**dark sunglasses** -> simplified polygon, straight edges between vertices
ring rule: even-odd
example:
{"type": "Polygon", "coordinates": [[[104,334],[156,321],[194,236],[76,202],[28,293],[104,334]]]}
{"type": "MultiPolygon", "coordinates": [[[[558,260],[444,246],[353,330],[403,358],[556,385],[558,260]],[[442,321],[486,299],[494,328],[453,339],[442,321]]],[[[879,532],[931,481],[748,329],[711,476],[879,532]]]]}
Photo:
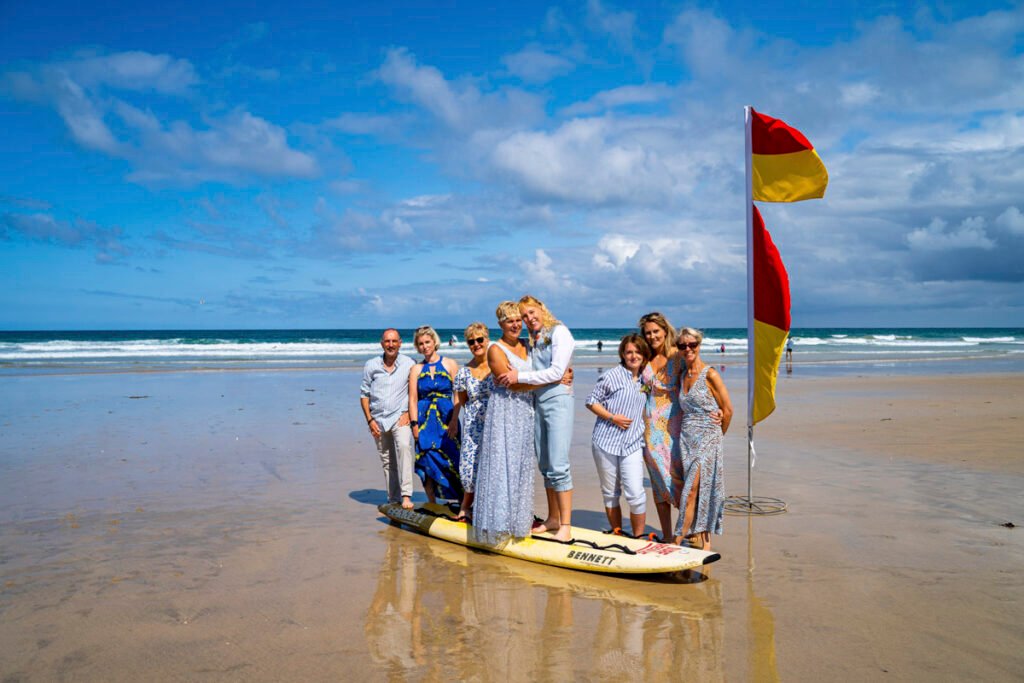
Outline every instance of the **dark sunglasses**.
{"type": "Polygon", "coordinates": [[[479,337],[475,338],[466,340],[468,345],[475,345],[482,344],[487,341],[487,337],[479,337]]]}
{"type": "Polygon", "coordinates": [[[680,350],[688,349],[695,350],[700,346],[701,342],[678,342],[676,346],[680,350]]]}

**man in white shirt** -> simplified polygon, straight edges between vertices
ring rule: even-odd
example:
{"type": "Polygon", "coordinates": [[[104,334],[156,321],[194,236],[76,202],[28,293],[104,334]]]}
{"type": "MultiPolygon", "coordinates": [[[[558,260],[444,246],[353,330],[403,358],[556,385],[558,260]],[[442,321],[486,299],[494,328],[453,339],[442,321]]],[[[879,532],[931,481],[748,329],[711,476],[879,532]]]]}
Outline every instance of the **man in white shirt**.
{"type": "Polygon", "coordinates": [[[398,329],[390,328],[383,332],[381,339],[383,354],[366,361],[360,391],[360,403],[370,432],[374,439],[384,472],[386,489],[389,503],[401,502],[402,508],[412,509],[414,449],[409,414],[409,373],[415,363],[412,358],[399,353],[402,341],[398,329]]]}

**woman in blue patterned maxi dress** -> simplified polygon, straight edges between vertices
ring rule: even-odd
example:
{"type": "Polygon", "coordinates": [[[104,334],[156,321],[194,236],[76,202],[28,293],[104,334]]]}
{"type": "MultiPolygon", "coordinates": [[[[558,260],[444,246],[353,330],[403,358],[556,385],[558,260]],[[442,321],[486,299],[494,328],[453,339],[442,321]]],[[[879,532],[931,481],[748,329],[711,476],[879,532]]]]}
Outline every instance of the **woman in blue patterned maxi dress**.
{"type": "Polygon", "coordinates": [[[432,503],[439,497],[446,500],[461,500],[463,491],[459,478],[459,450],[458,435],[454,439],[447,433],[453,406],[453,379],[459,370],[455,360],[439,356],[440,338],[434,329],[426,326],[416,329],[414,343],[424,359],[410,370],[410,419],[416,447],[415,470],[422,480],[427,499],[432,503]]]}
{"type": "MultiPolygon", "coordinates": [[[[473,528],[476,540],[497,546],[511,538],[522,538],[530,535],[533,521],[534,477],[537,464],[534,441],[534,417],[533,396],[528,385],[513,385],[507,388],[495,385],[489,398],[477,460],[477,474],[473,515],[473,528]]],[[[518,338],[522,328],[522,319],[516,302],[506,301],[498,305],[497,315],[502,332],[502,338],[488,349],[488,361],[493,374],[502,373],[513,368],[523,372],[530,368],[526,345],[518,338]]]]}
{"type": "Polygon", "coordinates": [[[680,439],[683,473],[683,483],[680,494],[680,514],[675,531],[675,542],[680,545],[686,537],[692,545],[710,550],[710,533],[721,534],[725,498],[724,477],[723,438],[729,426],[733,413],[733,407],[723,380],[717,371],[703,363],[700,357],[700,345],[703,339],[703,332],[691,328],[683,328],[678,332],[677,347],[686,366],[680,389],[679,400],[683,413],[680,439]],[[718,410],[722,410],[721,423],[717,424],[712,416],[718,410]]]}

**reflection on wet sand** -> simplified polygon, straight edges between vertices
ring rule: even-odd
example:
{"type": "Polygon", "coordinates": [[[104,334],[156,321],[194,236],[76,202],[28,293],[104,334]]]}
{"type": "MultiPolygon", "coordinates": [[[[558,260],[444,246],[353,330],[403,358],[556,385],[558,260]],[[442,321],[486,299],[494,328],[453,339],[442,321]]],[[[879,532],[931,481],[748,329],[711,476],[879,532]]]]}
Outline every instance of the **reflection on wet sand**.
{"type": "Polygon", "coordinates": [[[750,631],[749,670],[760,681],[771,683],[779,680],[776,661],[774,626],[774,617],[771,611],[756,594],[754,584],[755,566],[753,546],[753,516],[747,516],[747,587],[749,610],[748,622],[750,631]]]}
{"type": "Polygon", "coordinates": [[[564,680],[618,677],[672,679],[696,677],[700,680],[723,680],[723,625],[721,587],[717,580],[696,576],[649,580],[576,572],[500,557],[391,529],[374,597],[365,623],[370,655],[390,681],[448,678],[464,680],[564,680]]]}

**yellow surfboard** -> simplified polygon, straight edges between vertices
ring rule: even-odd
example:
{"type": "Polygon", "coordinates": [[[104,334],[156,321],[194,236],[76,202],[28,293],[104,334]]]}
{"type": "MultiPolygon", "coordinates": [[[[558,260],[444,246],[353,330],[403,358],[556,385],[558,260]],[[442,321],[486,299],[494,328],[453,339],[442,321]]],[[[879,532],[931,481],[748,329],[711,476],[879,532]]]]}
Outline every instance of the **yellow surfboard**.
{"type": "Polygon", "coordinates": [[[397,504],[380,505],[378,510],[392,520],[443,540],[524,560],[572,569],[603,573],[666,573],[696,568],[720,559],[717,553],[646,540],[613,535],[573,526],[573,542],[563,543],[551,539],[549,534],[541,534],[522,539],[511,539],[500,545],[485,544],[476,540],[471,525],[453,520],[450,511],[445,506],[428,504],[407,511],[397,504]]]}

